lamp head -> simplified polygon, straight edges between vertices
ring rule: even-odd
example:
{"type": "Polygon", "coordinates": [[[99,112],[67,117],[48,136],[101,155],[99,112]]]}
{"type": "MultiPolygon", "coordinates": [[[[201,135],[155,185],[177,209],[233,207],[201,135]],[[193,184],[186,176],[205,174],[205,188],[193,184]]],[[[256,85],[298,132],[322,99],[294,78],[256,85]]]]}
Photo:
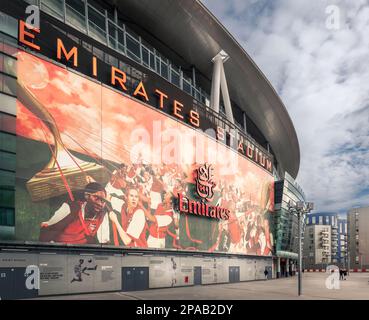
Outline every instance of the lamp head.
{"type": "Polygon", "coordinates": [[[305,203],[302,201],[297,201],[296,204],[296,208],[300,210],[304,209],[304,207],[305,203]]]}
{"type": "Polygon", "coordinates": [[[307,202],[307,210],[310,211],[314,210],[314,203],[312,202],[307,202]]]}

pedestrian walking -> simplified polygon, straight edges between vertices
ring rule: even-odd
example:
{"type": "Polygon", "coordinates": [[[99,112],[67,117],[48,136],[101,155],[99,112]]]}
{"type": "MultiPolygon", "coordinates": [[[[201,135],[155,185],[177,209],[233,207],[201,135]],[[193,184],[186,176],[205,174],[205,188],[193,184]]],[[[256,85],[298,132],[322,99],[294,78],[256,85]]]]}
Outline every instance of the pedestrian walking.
{"type": "Polygon", "coordinates": [[[344,280],[344,270],[340,269],[339,270],[340,276],[340,280],[344,280]]]}
{"type": "Polygon", "coordinates": [[[266,281],[268,278],[268,273],[269,273],[267,269],[266,268],[264,272],[265,278],[266,281]]]}

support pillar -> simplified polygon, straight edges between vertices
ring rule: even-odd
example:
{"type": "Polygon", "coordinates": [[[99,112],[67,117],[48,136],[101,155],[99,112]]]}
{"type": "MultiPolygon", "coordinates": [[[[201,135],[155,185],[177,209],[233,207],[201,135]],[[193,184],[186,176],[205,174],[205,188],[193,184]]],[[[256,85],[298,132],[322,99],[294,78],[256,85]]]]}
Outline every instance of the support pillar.
{"type": "Polygon", "coordinates": [[[212,60],[214,64],[213,69],[212,83],[210,101],[210,106],[215,112],[219,113],[220,101],[220,90],[222,91],[222,95],[226,114],[227,120],[234,124],[233,112],[232,108],[226,79],[223,64],[227,61],[229,57],[226,52],[222,51],[217,54],[212,60]]]}

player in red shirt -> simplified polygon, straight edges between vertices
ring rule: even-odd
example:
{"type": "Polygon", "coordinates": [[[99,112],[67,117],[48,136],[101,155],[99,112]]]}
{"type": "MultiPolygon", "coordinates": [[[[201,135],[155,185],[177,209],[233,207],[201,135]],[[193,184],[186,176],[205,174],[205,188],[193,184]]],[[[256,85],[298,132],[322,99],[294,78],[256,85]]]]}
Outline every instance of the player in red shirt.
{"type": "Polygon", "coordinates": [[[45,242],[53,241],[54,242],[78,244],[91,244],[98,243],[98,240],[96,236],[99,228],[108,210],[106,204],[106,192],[103,186],[96,182],[90,182],[85,188],[84,193],[85,201],[75,201],[68,203],[66,202],[57,210],[52,218],[45,222],[41,223],[40,241],[45,242]]]}
{"type": "Polygon", "coordinates": [[[164,197],[164,202],[158,205],[154,215],[149,214],[148,218],[152,223],[149,228],[149,236],[147,241],[149,248],[165,248],[165,243],[166,237],[168,233],[168,229],[169,225],[173,222],[174,215],[172,201],[172,192],[167,192],[164,197]]]}
{"type": "Polygon", "coordinates": [[[127,204],[122,207],[120,217],[118,218],[117,214],[113,212],[109,212],[109,217],[112,222],[113,236],[114,244],[117,246],[123,245],[125,246],[146,248],[147,246],[145,231],[147,230],[147,226],[146,222],[145,211],[139,203],[139,193],[137,189],[132,187],[127,188],[128,193],[127,200],[127,204]]]}

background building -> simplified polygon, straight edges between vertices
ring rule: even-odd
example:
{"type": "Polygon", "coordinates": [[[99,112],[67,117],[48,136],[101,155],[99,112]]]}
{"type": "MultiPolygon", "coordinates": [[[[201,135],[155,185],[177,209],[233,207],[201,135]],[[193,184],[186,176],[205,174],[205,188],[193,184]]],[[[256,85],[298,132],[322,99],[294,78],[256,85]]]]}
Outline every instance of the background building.
{"type": "Polygon", "coordinates": [[[369,267],[369,207],[364,207],[362,208],[355,208],[348,211],[347,216],[348,244],[347,243],[349,265],[351,269],[357,270],[362,269],[368,269],[369,267]]]}
{"type": "Polygon", "coordinates": [[[326,212],[322,212],[320,213],[316,213],[307,215],[306,220],[306,225],[331,225],[331,238],[330,236],[331,241],[330,245],[331,249],[331,261],[334,265],[339,263],[339,246],[342,242],[339,242],[338,221],[338,214],[334,213],[326,212]]]}
{"type": "Polygon", "coordinates": [[[347,248],[348,244],[347,219],[345,218],[338,218],[338,237],[339,241],[338,250],[338,261],[341,267],[346,268],[348,268],[347,252],[348,252],[347,248]]]}
{"type": "Polygon", "coordinates": [[[322,269],[327,267],[332,262],[331,255],[331,226],[327,224],[328,225],[306,225],[305,232],[303,248],[303,265],[304,269],[322,269]]]}
{"type": "MultiPolygon", "coordinates": [[[[285,173],[284,180],[278,181],[275,184],[275,201],[274,226],[273,233],[275,236],[275,254],[277,258],[276,265],[277,277],[283,277],[293,275],[295,274],[298,257],[298,219],[296,215],[291,214],[288,208],[289,202],[306,201],[305,195],[302,189],[288,173],[285,173]]],[[[302,230],[304,230],[305,223],[304,222],[302,230]]],[[[303,223],[305,219],[302,219],[303,223]]]]}
{"type": "MultiPolygon", "coordinates": [[[[293,229],[284,244],[272,233],[274,202],[274,180],[280,181],[288,173],[283,189],[289,197],[299,199],[303,194],[294,184],[300,164],[300,151],[295,129],[286,109],[269,82],[244,50],[229,33],[199,1],[165,1],[159,6],[152,0],[101,1],[87,0],[3,0],[0,10],[0,240],[0,263],[1,267],[0,296],[4,299],[53,294],[121,290],[127,291],[163,287],[232,282],[262,279],[266,268],[273,275],[274,238],[280,241],[279,251],[292,250],[293,229]],[[41,9],[40,25],[35,28],[25,22],[30,15],[25,10],[30,3],[41,9]],[[168,163],[161,158],[168,146],[179,149],[175,159],[168,163]],[[40,288],[25,288],[26,279],[40,272],[40,288]],[[175,141],[154,138],[168,132],[176,131],[175,141]]],[[[283,230],[283,218],[276,224],[283,230]]]]}

